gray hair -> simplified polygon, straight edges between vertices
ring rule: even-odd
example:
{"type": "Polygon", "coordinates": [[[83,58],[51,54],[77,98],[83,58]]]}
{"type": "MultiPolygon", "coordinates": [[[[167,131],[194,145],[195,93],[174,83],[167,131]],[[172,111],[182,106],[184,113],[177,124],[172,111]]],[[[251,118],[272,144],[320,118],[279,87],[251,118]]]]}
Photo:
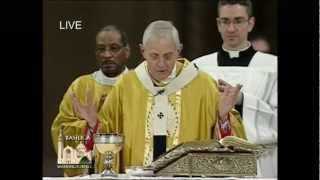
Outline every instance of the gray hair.
{"type": "Polygon", "coordinates": [[[174,25],[169,21],[159,20],[158,20],[149,24],[147,28],[145,29],[142,42],[143,46],[145,46],[148,40],[149,40],[152,38],[172,38],[172,39],[175,43],[177,48],[181,50],[182,48],[182,44],[180,43],[179,36],[178,32],[174,25]]]}

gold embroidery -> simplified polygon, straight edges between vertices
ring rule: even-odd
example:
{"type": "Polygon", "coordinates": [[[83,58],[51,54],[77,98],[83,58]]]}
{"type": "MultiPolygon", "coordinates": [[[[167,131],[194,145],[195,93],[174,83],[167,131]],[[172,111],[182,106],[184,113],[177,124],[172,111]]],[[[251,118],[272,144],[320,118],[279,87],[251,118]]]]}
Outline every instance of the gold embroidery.
{"type": "MultiPolygon", "coordinates": [[[[180,118],[181,116],[181,90],[180,90],[175,93],[175,94],[173,98],[175,102],[170,102],[170,97],[169,99],[169,103],[167,125],[167,135],[169,139],[167,146],[167,150],[168,149],[177,145],[178,145],[179,141],[180,118]]],[[[148,100],[147,105],[146,112],[145,139],[144,161],[144,166],[146,166],[150,165],[153,160],[153,125],[154,119],[157,117],[154,117],[153,109],[155,104],[154,99],[154,98],[150,93],[148,96],[148,100]]]]}
{"type": "Polygon", "coordinates": [[[180,90],[176,92],[176,107],[175,105],[176,109],[175,108],[176,112],[177,120],[176,128],[173,139],[173,143],[172,145],[173,147],[177,145],[178,145],[179,141],[180,124],[181,112],[181,90],[180,90]]]}
{"type": "Polygon", "coordinates": [[[151,119],[150,117],[152,114],[152,107],[154,103],[153,101],[153,97],[151,93],[148,94],[148,95],[146,111],[145,130],[145,143],[144,156],[144,160],[143,165],[145,166],[149,165],[152,161],[152,157],[153,147],[152,148],[153,142],[153,138],[150,137],[152,137],[151,130],[153,127],[151,123],[151,119]]]}

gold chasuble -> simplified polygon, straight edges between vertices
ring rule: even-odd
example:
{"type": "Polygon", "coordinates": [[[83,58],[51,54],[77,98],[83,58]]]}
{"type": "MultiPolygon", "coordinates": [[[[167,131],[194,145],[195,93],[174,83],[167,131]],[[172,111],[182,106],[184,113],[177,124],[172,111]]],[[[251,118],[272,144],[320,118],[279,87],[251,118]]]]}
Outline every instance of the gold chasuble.
{"type": "MultiPolygon", "coordinates": [[[[216,82],[207,74],[198,70],[195,66],[185,59],[179,59],[176,63],[176,77],[174,78],[164,86],[160,87],[155,86],[150,77],[144,61],[135,69],[122,76],[111,91],[107,101],[103,105],[100,111],[99,116],[101,123],[107,126],[109,131],[124,134],[125,138],[123,149],[120,154],[120,172],[124,172],[125,168],[129,166],[134,166],[149,165],[153,160],[153,135],[164,132],[167,137],[167,151],[182,142],[198,140],[205,140],[214,138],[218,138],[219,128],[217,122],[219,93],[216,82]],[[160,124],[157,117],[166,122],[160,124]]],[[[239,114],[235,111],[229,114],[233,135],[237,136],[241,138],[246,138],[242,123],[239,114]]]]}
{"type": "MultiPolygon", "coordinates": [[[[80,76],[76,80],[72,82],[64,96],[59,108],[59,112],[52,124],[51,131],[52,138],[54,147],[56,152],[58,152],[57,147],[60,128],[62,128],[65,136],[86,136],[85,132],[85,128],[88,126],[86,121],[80,118],[78,114],[73,110],[72,103],[71,95],[73,92],[82,104],[87,104],[87,97],[88,93],[91,93],[93,98],[93,102],[97,108],[99,110],[104,102],[116,81],[118,77],[113,78],[107,77],[103,75],[102,71],[97,71],[91,74],[80,76]]],[[[73,176],[80,175],[86,172],[88,170],[80,169],[64,169],[65,176],[73,176]]],[[[76,141],[66,141],[64,146],[70,146],[74,148],[80,143],[76,141]]],[[[99,131],[106,131],[106,128],[103,123],[99,123],[99,131]]],[[[101,158],[99,154],[96,154],[96,161],[101,158]]]]}

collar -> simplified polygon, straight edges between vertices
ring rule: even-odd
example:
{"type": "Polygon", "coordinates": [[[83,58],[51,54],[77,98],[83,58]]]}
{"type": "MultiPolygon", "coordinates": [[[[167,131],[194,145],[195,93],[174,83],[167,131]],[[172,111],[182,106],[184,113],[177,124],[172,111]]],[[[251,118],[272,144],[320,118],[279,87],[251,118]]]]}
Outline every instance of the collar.
{"type": "Polygon", "coordinates": [[[128,70],[126,66],[125,69],[122,73],[115,77],[109,77],[104,74],[103,73],[101,69],[92,73],[92,75],[96,82],[97,82],[103,85],[114,85],[119,78],[121,74],[126,73],[128,70]]]}
{"type": "MultiPolygon", "coordinates": [[[[183,59],[184,66],[180,73],[163,87],[162,87],[160,91],[165,94],[168,95],[177,91],[181,89],[190,82],[198,75],[198,71],[195,66],[186,59],[183,59]]],[[[159,87],[154,86],[153,82],[146,68],[145,69],[146,63],[146,61],[144,61],[134,69],[136,73],[138,78],[143,85],[152,95],[156,95],[159,94],[159,87]]],[[[180,62],[175,62],[178,63],[180,62]]]]}
{"type": "Polygon", "coordinates": [[[248,45],[245,47],[241,49],[237,50],[230,50],[226,49],[223,47],[222,46],[223,51],[224,51],[229,54],[229,57],[232,58],[236,58],[240,56],[240,52],[241,52],[245,51],[251,47],[251,44],[248,40],[247,43],[248,45]]]}

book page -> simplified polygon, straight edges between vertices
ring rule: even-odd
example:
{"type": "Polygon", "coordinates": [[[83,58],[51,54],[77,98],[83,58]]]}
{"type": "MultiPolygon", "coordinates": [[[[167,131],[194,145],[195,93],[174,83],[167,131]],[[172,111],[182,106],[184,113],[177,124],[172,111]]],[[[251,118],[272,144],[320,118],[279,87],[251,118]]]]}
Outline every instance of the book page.
{"type": "Polygon", "coordinates": [[[255,144],[248,142],[248,141],[238,137],[234,136],[227,136],[219,141],[221,144],[227,147],[231,147],[230,146],[236,149],[243,149],[255,151],[259,151],[263,150],[263,147],[260,145],[255,144]]]}

